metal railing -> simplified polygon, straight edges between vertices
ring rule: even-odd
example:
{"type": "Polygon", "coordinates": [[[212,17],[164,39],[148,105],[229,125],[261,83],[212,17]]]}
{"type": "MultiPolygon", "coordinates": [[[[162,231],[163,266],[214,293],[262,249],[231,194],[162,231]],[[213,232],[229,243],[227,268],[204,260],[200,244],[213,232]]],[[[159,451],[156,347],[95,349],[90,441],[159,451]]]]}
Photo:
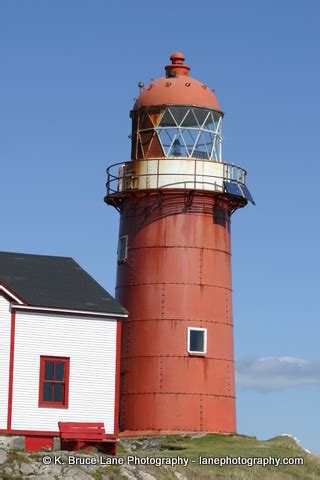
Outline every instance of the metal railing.
{"type": "Polygon", "coordinates": [[[166,162],[167,166],[171,161],[167,158],[147,159],[116,163],[107,168],[107,180],[106,184],[107,190],[107,196],[122,193],[136,189],[155,189],[172,188],[195,189],[200,188],[200,185],[207,185],[209,190],[219,191],[224,192],[223,181],[229,181],[246,185],[246,170],[236,165],[226,163],[180,157],[177,157],[172,160],[194,162],[194,169],[193,173],[175,172],[160,172],[160,168],[161,162],[166,162]],[[197,172],[197,166],[207,162],[222,167],[223,175],[215,175],[197,172]],[[157,162],[153,172],[139,173],[139,166],[144,162],[157,162]],[[175,181],[164,184],[162,181],[164,177],[183,177],[183,180],[175,181]],[[146,187],[142,188],[139,181],[142,177],[146,179],[146,187]],[[149,187],[147,184],[149,180],[149,187]]]}

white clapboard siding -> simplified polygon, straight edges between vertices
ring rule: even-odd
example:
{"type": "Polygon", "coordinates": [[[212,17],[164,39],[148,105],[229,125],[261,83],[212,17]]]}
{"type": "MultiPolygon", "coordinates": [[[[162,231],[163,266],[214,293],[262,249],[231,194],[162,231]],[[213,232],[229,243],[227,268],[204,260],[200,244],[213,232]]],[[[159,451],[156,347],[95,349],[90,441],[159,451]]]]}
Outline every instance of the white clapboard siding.
{"type": "Polygon", "coordinates": [[[12,429],[23,430],[58,431],[58,421],[73,421],[104,422],[107,434],[114,431],[115,382],[116,348],[116,320],[74,316],[33,313],[17,312],[16,319],[12,423],[12,429]],[[38,407],[39,387],[40,355],[70,357],[69,408],[38,407]]]}
{"type": "Polygon", "coordinates": [[[0,429],[7,429],[8,398],[9,372],[10,350],[11,317],[10,302],[8,301],[0,294],[0,429]]]}

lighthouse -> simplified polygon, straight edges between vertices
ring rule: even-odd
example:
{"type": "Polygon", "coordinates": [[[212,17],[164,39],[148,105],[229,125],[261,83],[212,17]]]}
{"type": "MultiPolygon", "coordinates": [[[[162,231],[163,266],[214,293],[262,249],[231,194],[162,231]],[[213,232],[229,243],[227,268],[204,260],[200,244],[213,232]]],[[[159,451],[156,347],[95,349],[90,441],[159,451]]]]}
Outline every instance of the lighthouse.
{"type": "Polygon", "coordinates": [[[130,434],[143,434],[197,432],[236,432],[236,424],[232,301],[230,225],[232,213],[253,200],[246,184],[247,172],[242,167],[224,161],[222,154],[222,123],[224,114],[214,92],[204,83],[190,76],[183,53],[175,52],[170,56],[171,63],[165,67],[165,75],[146,85],[139,83],[140,93],[130,113],[132,121],[131,148],[131,160],[112,165],[107,170],[107,192],[104,201],[120,212],[120,224],[117,263],[116,298],[130,313],[122,327],[120,429],[130,434]]]}

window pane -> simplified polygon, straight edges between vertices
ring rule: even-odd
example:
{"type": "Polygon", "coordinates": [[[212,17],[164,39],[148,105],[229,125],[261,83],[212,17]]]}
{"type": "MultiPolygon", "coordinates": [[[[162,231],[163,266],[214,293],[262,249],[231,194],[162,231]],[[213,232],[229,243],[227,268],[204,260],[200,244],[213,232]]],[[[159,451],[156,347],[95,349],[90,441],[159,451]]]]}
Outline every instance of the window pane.
{"type": "Polygon", "coordinates": [[[184,107],[172,106],[174,107],[170,107],[170,111],[177,124],[180,125],[183,121],[188,112],[189,108],[188,107],[184,107]]]}
{"type": "Polygon", "coordinates": [[[52,401],[53,391],[53,384],[51,383],[44,383],[43,386],[43,401],[52,401]]]}
{"type": "Polygon", "coordinates": [[[190,330],[190,351],[199,352],[204,352],[204,331],[192,330],[190,330]]]}
{"type": "Polygon", "coordinates": [[[204,123],[203,128],[208,130],[215,131],[215,127],[214,123],[213,112],[208,111],[210,112],[209,113],[206,118],[204,123]]]}
{"type": "Polygon", "coordinates": [[[55,365],[55,380],[58,381],[63,381],[64,379],[64,362],[56,362],[55,365]]]}
{"type": "Polygon", "coordinates": [[[119,260],[125,260],[127,255],[127,237],[125,236],[126,237],[121,237],[119,240],[119,260]]]}
{"type": "Polygon", "coordinates": [[[170,130],[164,129],[162,129],[157,131],[159,137],[163,148],[165,153],[166,154],[167,154],[173,140],[173,136],[170,130]]]}
{"type": "Polygon", "coordinates": [[[193,153],[193,157],[201,159],[206,159],[210,156],[208,154],[207,145],[205,139],[203,136],[203,134],[201,134],[198,136],[198,140],[193,153]]]}
{"type": "Polygon", "coordinates": [[[198,123],[196,119],[192,109],[190,109],[188,113],[183,120],[181,124],[184,127],[198,127],[198,123]]]}
{"type": "Polygon", "coordinates": [[[45,361],[45,370],[44,379],[47,380],[53,380],[54,378],[54,362],[49,361],[45,361]]]}
{"type": "Polygon", "coordinates": [[[205,121],[207,116],[208,116],[209,110],[205,109],[198,108],[194,108],[193,110],[198,121],[200,126],[202,126],[205,121]]]}
{"type": "Polygon", "coordinates": [[[159,126],[164,127],[172,127],[176,126],[176,123],[169,109],[167,109],[164,114],[159,125],[159,126]]]}
{"type": "Polygon", "coordinates": [[[169,156],[182,157],[180,156],[184,157],[187,156],[186,148],[185,148],[183,140],[180,134],[177,134],[168,153],[169,156]]]}
{"type": "Polygon", "coordinates": [[[64,385],[62,384],[55,384],[54,387],[54,401],[57,402],[63,402],[63,389],[64,385]]]}

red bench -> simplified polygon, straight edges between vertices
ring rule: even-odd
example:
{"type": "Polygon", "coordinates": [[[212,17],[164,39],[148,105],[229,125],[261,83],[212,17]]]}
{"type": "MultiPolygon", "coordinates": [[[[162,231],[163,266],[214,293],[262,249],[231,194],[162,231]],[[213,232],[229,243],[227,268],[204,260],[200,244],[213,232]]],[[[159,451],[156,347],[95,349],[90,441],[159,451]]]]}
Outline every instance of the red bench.
{"type": "Polygon", "coordinates": [[[61,450],[79,450],[84,448],[87,449],[95,447],[101,450],[105,453],[114,454],[116,453],[116,438],[111,435],[105,433],[104,423],[76,422],[58,422],[59,426],[61,442],[61,450]]]}

